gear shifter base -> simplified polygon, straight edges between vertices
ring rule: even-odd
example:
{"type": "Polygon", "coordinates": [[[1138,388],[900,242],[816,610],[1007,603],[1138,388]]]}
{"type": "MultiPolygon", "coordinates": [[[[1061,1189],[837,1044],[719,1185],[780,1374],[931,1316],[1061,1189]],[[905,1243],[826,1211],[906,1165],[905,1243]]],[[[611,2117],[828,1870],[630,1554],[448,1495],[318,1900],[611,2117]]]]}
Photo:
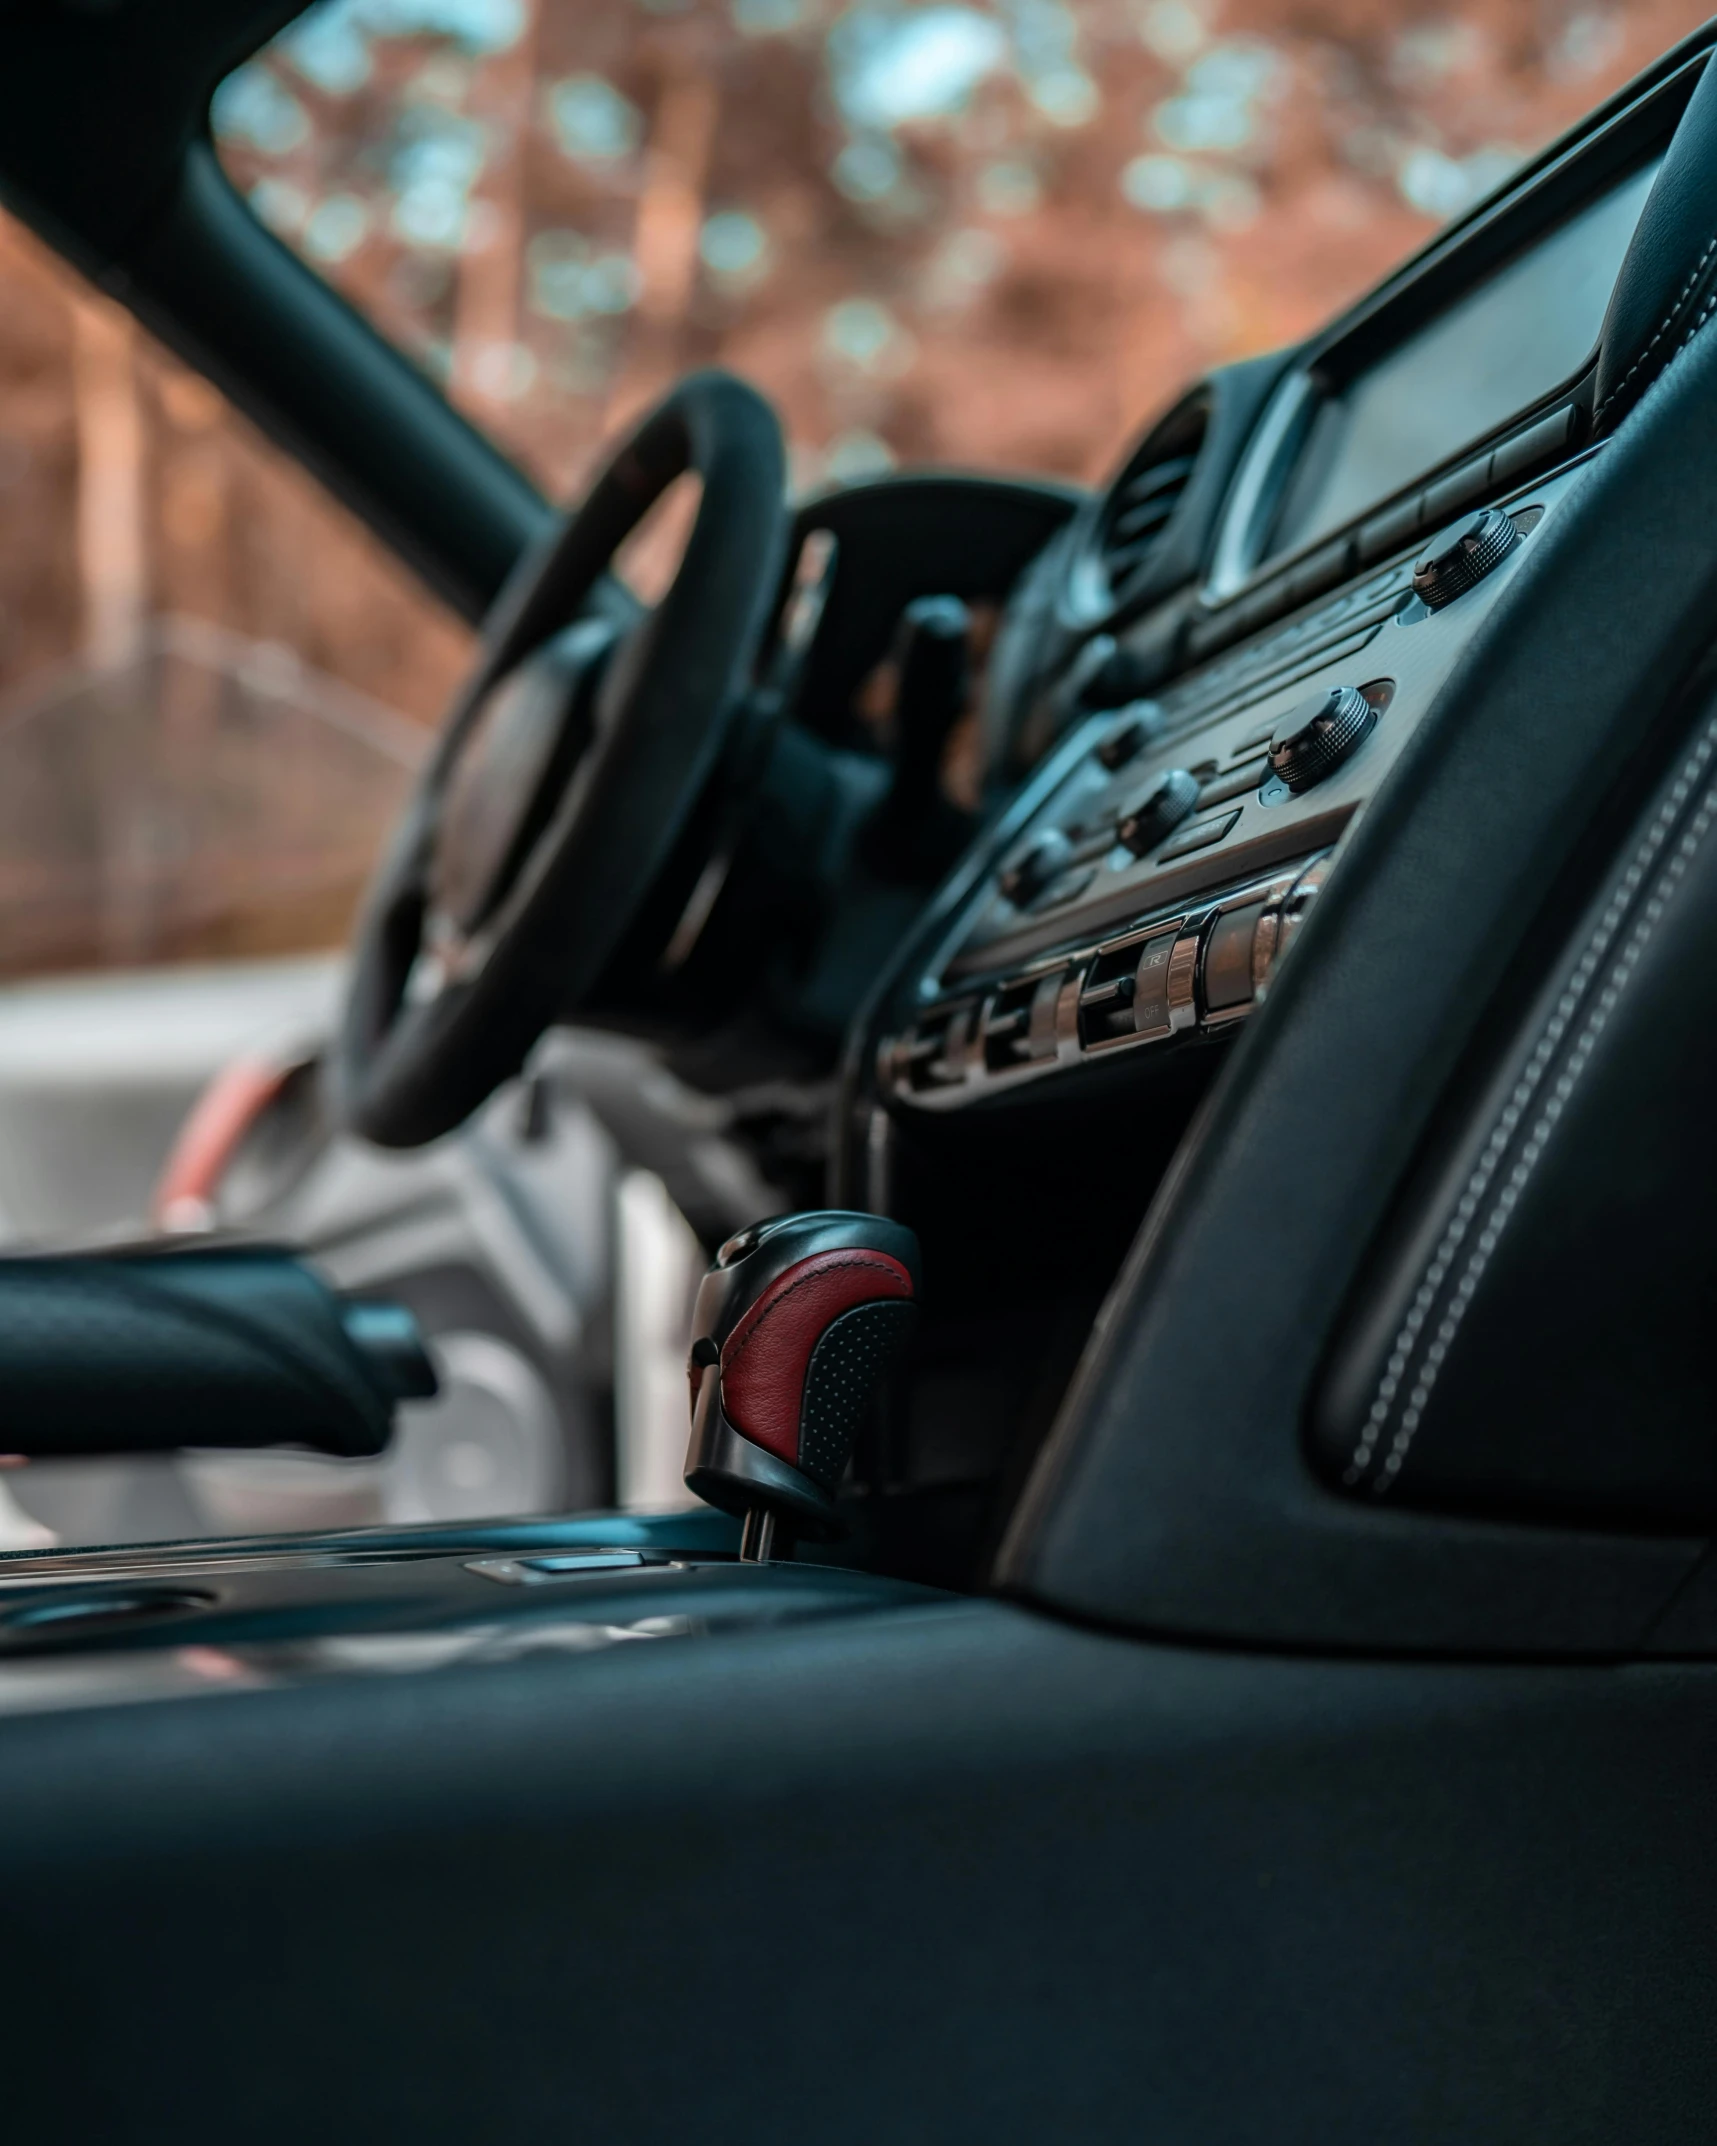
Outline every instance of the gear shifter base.
{"type": "Polygon", "coordinates": [[[778,1555],[790,1554],[792,1538],[778,1523],[774,1512],[764,1507],[753,1507],[745,1516],[738,1558],[742,1562],[768,1563],[778,1555]]]}
{"type": "Polygon", "coordinates": [[[727,1419],[721,1407],[719,1377],[706,1379],[696,1405],[685,1473],[686,1485],[709,1504],[743,1519],[755,1509],[769,1509],[784,1518],[790,1515],[796,1532],[811,1539],[825,1539],[839,1532],[834,1498],[807,1475],[745,1437],[727,1419]]]}

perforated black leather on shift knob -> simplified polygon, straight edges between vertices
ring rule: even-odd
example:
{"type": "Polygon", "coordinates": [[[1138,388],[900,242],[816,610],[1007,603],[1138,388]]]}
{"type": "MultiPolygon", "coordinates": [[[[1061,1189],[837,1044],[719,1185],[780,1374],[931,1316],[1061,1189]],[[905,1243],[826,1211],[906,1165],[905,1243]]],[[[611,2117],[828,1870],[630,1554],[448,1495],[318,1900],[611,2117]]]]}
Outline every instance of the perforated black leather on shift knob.
{"type": "Polygon", "coordinates": [[[882,1380],[915,1323],[919,1285],[918,1246],[912,1231],[883,1217],[833,1209],[784,1216],[742,1232],[723,1246],[698,1295],[689,1368],[694,1422],[685,1480],[700,1496],[730,1512],[770,1510],[801,1532],[827,1532],[833,1522],[834,1496],[882,1380]]]}

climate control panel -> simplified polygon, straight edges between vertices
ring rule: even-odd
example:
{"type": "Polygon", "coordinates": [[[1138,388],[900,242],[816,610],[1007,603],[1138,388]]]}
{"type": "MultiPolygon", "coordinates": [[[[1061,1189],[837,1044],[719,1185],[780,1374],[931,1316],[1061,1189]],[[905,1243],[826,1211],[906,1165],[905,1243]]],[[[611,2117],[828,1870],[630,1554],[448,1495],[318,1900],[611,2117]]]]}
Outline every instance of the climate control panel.
{"type": "Polygon", "coordinates": [[[915,1111],[946,1111],[1071,1068],[1233,1027],[1260,1001],[1349,829],[1404,758],[1542,524],[1581,478],[1578,462],[1532,486],[1531,496],[1482,511],[1443,531],[1416,557],[1402,556],[1249,637],[1242,634],[1144,699],[1091,716],[1054,751],[926,922],[891,1000],[881,1000],[873,1071],[891,1101],[915,1111]]]}
{"type": "Polygon", "coordinates": [[[930,1110],[954,1108],[1062,1068],[1202,1031],[1222,1030],[1243,1019],[1261,999],[1317,894],[1331,863],[1328,851],[1171,913],[1152,915],[1105,939],[1027,965],[979,990],[950,995],[926,1006],[907,1031],[882,1042],[876,1066],[880,1085],[899,1101],[930,1110]]]}

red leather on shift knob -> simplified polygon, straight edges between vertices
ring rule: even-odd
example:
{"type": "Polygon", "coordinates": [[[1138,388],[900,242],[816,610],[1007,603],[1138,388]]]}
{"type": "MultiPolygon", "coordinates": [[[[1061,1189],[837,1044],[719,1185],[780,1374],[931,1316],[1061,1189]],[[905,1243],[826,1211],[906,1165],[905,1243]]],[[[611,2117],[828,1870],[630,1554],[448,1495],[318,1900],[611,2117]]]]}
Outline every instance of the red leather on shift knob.
{"type": "Polygon", "coordinates": [[[883,1217],[825,1209],[779,1217],[741,1232],[724,1244],[698,1292],[689,1365],[693,1423],[685,1480],[705,1500],[735,1513],[768,1512],[799,1534],[833,1532],[834,1496],[879,1383],[914,1324],[919,1284],[918,1247],[912,1231],[883,1217]]]}

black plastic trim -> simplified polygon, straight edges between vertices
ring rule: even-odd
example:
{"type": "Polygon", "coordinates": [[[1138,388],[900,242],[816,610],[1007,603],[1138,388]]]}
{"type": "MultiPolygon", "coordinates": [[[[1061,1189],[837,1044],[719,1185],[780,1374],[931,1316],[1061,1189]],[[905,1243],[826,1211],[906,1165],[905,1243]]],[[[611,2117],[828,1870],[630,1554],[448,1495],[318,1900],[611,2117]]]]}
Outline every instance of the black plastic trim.
{"type": "Polygon", "coordinates": [[[102,289],[131,307],[158,337],[217,383],[259,426],[305,464],[466,617],[481,617],[519,554],[551,518],[541,495],[410,364],[256,221],[225,179],[207,137],[208,100],[221,79],[302,10],[293,0],[179,0],[167,23],[157,10],[137,5],[45,6],[8,13],[6,67],[0,71],[0,199],[102,289]]]}
{"type": "Polygon", "coordinates": [[[308,468],[465,617],[481,619],[520,556],[552,526],[553,512],[524,476],[446,402],[437,389],[260,224],[236,194],[206,142],[190,147],[166,211],[110,286],[149,328],[212,379],[231,400],[308,468]]]}

